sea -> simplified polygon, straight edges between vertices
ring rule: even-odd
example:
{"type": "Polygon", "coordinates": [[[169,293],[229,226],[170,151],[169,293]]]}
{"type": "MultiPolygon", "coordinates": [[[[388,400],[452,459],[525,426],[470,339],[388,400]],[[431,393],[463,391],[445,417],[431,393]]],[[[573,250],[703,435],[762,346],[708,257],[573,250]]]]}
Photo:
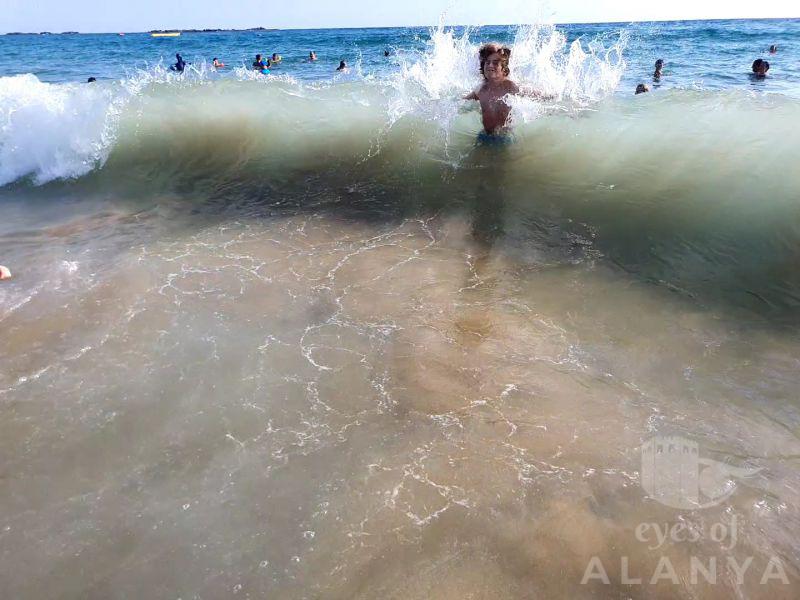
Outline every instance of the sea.
{"type": "Polygon", "coordinates": [[[0,261],[14,276],[0,283],[0,586],[3,598],[266,598],[795,599],[800,597],[800,24],[800,19],[679,22],[185,33],[156,39],[146,33],[0,35],[0,261]],[[511,79],[548,97],[510,96],[512,137],[506,144],[482,144],[479,107],[462,98],[480,84],[478,47],[494,39],[511,47],[511,79]],[[267,76],[250,69],[256,53],[283,57],[267,76]],[[771,64],[766,79],[752,79],[751,63],[760,57],[771,64]],[[169,70],[178,52],[189,63],[183,74],[169,70]],[[652,79],[656,59],[664,60],[663,77],[652,79]]]}

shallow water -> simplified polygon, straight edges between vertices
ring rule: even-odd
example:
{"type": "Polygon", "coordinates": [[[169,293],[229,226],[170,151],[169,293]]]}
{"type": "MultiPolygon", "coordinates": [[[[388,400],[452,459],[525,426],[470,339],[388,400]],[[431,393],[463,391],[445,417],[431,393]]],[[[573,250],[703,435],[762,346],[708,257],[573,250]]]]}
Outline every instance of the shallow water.
{"type": "MultiPolygon", "coordinates": [[[[457,100],[473,50],[462,37],[435,37],[434,62],[410,62],[401,76],[311,84],[286,79],[174,81],[156,72],[143,79],[53,89],[30,78],[13,82],[16,120],[27,105],[52,126],[47,137],[28,121],[10,120],[0,171],[0,256],[16,276],[0,286],[0,579],[8,597],[551,598],[796,598],[800,591],[798,274],[797,136],[786,135],[800,115],[796,98],[747,91],[665,90],[637,99],[612,93],[624,75],[615,62],[582,62],[577,74],[608,68],[608,91],[560,68],[578,53],[554,54],[550,83],[564,91],[552,104],[516,104],[516,142],[500,149],[475,146],[479,115],[457,100]],[[705,508],[674,508],[648,497],[640,448],[651,436],[677,436],[699,444],[701,458],[760,472],[733,476],[700,471],[705,508]],[[656,539],[652,524],[692,527],[697,539],[656,539]],[[694,561],[719,565],[714,582],[693,576],[694,561]],[[595,556],[609,577],[582,582],[595,556]],[[452,75],[425,89],[426,74],[448,71],[452,75]],[[651,582],[666,559],[676,573],[651,582]],[[749,565],[739,584],[729,561],[749,565]],[[784,576],[762,580],[776,559],[784,576]],[[281,110],[251,111],[255,101],[281,110]]],[[[521,50],[517,54],[535,65],[542,49],[521,50]]]]}

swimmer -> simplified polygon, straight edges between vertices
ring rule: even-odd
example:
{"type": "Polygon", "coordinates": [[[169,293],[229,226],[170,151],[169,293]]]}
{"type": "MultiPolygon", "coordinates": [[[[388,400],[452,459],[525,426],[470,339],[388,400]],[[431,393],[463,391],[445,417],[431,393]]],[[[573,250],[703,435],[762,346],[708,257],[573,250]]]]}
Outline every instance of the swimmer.
{"type": "Polygon", "coordinates": [[[271,59],[271,63],[276,64],[281,62],[282,61],[282,57],[276,53],[273,53],[271,59]]]}
{"type": "Polygon", "coordinates": [[[663,67],[664,62],[663,59],[658,59],[655,63],[655,71],[653,75],[653,79],[657,81],[661,79],[663,67]]]}
{"type": "Polygon", "coordinates": [[[778,46],[776,45],[771,45],[769,49],[769,53],[772,54],[776,54],[778,50],[778,46]]]}
{"type": "Polygon", "coordinates": [[[10,270],[6,267],[2,265],[0,265],[0,280],[3,280],[10,279],[12,275],[11,274],[10,270]]]}
{"type": "Polygon", "coordinates": [[[87,83],[92,83],[96,82],[96,78],[94,77],[90,77],[87,79],[87,83]]]}
{"type": "Polygon", "coordinates": [[[263,74],[269,74],[270,61],[268,60],[265,62],[262,58],[262,54],[257,54],[254,61],[252,65],[253,69],[258,71],[263,74]]]}
{"type": "Polygon", "coordinates": [[[348,67],[345,61],[341,60],[339,65],[336,70],[336,71],[343,72],[348,70],[348,67]]]}
{"type": "Polygon", "coordinates": [[[752,72],[754,77],[760,79],[765,78],[770,67],[769,62],[760,58],[754,61],[752,65],[752,72]]]}
{"type": "Polygon", "coordinates": [[[643,83],[639,83],[641,84],[638,84],[635,91],[635,95],[638,95],[642,93],[646,93],[650,91],[649,87],[645,84],[643,83]]]}
{"type": "Polygon", "coordinates": [[[510,49],[495,43],[490,43],[481,47],[479,52],[480,64],[480,72],[484,79],[483,83],[480,88],[464,97],[465,100],[474,100],[480,102],[484,130],[483,135],[494,136],[499,136],[507,133],[507,127],[511,108],[504,99],[509,95],[524,95],[539,99],[552,99],[553,97],[534,90],[521,90],[518,85],[508,78],[510,71],[509,62],[511,53],[510,49]]]}
{"type": "Polygon", "coordinates": [[[317,57],[316,53],[313,51],[312,50],[309,54],[308,61],[306,62],[314,62],[318,60],[317,57]]]}
{"type": "Polygon", "coordinates": [[[185,67],[187,64],[179,53],[176,53],[176,63],[170,67],[170,70],[180,73],[184,72],[185,67]]]}
{"type": "Polygon", "coordinates": [[[219,61],[217,57],[215,57],[212,63],[214,68],[217,69],[224,68],[225,66],[224,62],[219,61]]]}

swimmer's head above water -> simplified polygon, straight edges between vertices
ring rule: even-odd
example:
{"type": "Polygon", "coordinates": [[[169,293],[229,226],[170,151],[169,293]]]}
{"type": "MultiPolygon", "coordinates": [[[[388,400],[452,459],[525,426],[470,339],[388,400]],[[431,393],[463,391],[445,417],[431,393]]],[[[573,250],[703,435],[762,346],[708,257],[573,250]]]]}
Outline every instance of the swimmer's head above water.
{"type": "Polygon", "coordinates": [[[486,81],[499,81],[504,79],[510,75],[510,64],[511,49],[496,43],[487,43],[479,49],[480,72],[486,81]]]}
{"type": "Polygon", "coordinates": [[[754,75],[758,78],[762,78],[766,77],[768,70],[769,72],[770,65],[768,61],[767,61],[760,58],[755,60],[752,64],[752,71],[754,75]]]}

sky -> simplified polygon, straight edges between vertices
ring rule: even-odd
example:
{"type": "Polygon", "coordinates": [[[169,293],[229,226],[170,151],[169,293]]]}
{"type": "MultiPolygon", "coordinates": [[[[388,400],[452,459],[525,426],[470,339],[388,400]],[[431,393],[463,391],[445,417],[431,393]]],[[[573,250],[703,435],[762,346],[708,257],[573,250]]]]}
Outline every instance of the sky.
{"type": "Polygon", "coordinates": [[[561,23],[669,20],[687,19],[800,17],[800,2],[796,0],[772,0],[768,3],[749,0],[657,0],[649,2],[640,0],[303,0],[266,2],[258,0],[0,0],[3,10],[0,32],[30,31],[130,32],[154,29],[229,28],[265,27],[269,29],[435,25],[443,14],[445,23],[478,25],[527,23],[541,21],[561,23]]]}

